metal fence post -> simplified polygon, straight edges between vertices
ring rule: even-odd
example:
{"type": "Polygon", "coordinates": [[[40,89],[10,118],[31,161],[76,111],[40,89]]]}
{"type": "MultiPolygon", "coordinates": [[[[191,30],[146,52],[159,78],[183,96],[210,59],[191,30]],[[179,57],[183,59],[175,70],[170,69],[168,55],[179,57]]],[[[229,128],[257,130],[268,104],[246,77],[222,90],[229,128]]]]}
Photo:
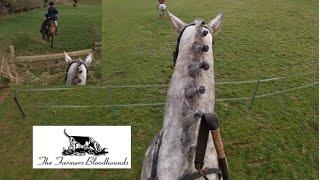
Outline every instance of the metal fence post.
{"type": "Polygon", "coordinates": [[[109,110],[111,114],[112,119],[115,119],[115,111],[114,113],[115,107],[112,106],[113,96],[112,91],[112,87],[108,87],[107,89],[108,93],[108,100],[109,110]]]}
{"type": "Polygon", "coordinates": [[[256,95],[260,82],[260,80],[258,80],[256,84],[255,88],[250,101],[248,109],[250,111],[254,101],[254,99],[256,95]]]}
{"type": "Polygon", "coordinates": [[[26,116],[26,114],[24,110],[23,110],[18,98],[17,93],[16,95],[16,90],[13,90],[13,98],[20,112],[24,119],[26,116]]]}

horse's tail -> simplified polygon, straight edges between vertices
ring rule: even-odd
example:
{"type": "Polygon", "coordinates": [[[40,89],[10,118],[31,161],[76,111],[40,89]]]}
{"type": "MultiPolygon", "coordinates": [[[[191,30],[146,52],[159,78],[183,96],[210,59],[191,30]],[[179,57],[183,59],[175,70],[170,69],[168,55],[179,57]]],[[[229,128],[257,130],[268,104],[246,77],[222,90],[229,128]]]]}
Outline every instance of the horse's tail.
{"type": "Polygon", "coordinates": [[[70,136],[66,133],[66,129],[64,129],[64,133],[69,139],[70,136]]]}
{"type": "Polygon", "coordinates": [[[47,20],[44,20],[41,25],[40,31],[41,33],[45,33],[46,21],[47,20]]]}
{"type": "Polygon", "coordinates": [[[53,48],[54,35],[53,33],[51,36],[51,48],[53,48]]]}

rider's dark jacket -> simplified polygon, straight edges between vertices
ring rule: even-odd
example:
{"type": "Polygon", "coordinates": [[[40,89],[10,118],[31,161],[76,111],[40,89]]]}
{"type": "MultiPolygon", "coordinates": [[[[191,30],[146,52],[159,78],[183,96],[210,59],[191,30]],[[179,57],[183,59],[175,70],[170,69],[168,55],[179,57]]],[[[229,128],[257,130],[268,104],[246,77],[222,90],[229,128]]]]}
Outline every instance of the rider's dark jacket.
{"type": "Polygon", "coordinates": [[[57,20],[57,16],[58,12],[55,7],[49,7],[48,10],[48,14],[47,14],[49,18],[55,21],[57,20]]]}

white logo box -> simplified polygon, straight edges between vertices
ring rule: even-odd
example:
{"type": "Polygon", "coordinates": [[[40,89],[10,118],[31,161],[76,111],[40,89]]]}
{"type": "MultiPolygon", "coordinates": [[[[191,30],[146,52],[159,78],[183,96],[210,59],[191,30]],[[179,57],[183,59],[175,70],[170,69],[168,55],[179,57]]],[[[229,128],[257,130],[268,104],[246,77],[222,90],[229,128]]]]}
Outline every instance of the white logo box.
{"type": "Polygon", "coordinates": [[[131,126],[33,126],[33,168],[38,169],[131,169],[131,126]],[[63,132],[66,130],[67,135],[63,132]]]}

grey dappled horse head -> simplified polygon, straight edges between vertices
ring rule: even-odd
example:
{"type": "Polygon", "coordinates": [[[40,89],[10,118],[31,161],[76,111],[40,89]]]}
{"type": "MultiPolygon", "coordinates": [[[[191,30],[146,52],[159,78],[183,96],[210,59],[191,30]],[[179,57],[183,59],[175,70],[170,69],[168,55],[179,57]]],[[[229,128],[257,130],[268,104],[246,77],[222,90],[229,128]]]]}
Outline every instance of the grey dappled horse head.
{"type": "MultiPolygon", "coordinates": [[[[223,17],[222,13],[219,14],[206,25],[199,18],[190,24],[186,24],[180,19],[169,12],[168,13],[170,20],[175,30],[179,35],[175,56],[175,67],[167,94],[163,124],[163,127],[159,135],[155,138],[145,154],[145,158],[141,175],[141,179],[155,178],[160,180],[179,179],[183,177],[187,174],[197,172],[194,161],[200,122],[200,118],[194,115],[197,112],[210,113],[214,112],[215,97],[214,93],[213,42],[213,37],[217,35],[222,23],[223,17]],[[154,168],[155,162],[157,162],[154,168]]],[[[207,146],[204,161],[204,166],[210,168],[218,168],[218,163],[217,156],[211,135],[210,134],[207,146]]],[[[219,179],[216,173],[207,175],[210,180],[219,179]]]]}
{"type": "Polygon", "coordinates": [[[74,60],[65,52],[64,51],[65,59],[65,60],[68,66],[65,79],[66,83],[66,85],[86,85],[87,78],[88,74],[88,67],[92,60],[93,56],[92,52],[88,55],[84,61],[81,59],[74,60]]]}

